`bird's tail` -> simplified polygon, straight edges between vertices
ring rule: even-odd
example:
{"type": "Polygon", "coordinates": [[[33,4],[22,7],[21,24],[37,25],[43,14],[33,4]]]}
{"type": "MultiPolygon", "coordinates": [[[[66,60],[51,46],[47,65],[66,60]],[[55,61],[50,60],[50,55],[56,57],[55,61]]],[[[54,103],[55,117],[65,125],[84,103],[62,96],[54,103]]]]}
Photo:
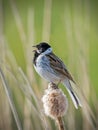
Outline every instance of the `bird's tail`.
{"type": "Polygon", "coordinates": [[[73,90],[70,83],[68,79],[65,79],[63,82],[64,86],[66,86],[66,88],[69,94],[70,95],[76,109],[78,109],[79,105],[81,108],[82,106],[79,99],[73,90]]]}

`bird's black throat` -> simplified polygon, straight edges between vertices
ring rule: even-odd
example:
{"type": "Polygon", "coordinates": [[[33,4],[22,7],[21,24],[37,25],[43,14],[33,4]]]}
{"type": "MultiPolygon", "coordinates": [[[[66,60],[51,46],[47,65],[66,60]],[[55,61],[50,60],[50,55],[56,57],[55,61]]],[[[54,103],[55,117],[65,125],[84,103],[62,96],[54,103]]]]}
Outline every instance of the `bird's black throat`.
{"type": "Polygon", "coordinates": [[[33,62],[33,63],[36,67],[36,63],[37,57],[41,54],[37,53],[37,52],[36,50],[34,53],[33,62]]]}

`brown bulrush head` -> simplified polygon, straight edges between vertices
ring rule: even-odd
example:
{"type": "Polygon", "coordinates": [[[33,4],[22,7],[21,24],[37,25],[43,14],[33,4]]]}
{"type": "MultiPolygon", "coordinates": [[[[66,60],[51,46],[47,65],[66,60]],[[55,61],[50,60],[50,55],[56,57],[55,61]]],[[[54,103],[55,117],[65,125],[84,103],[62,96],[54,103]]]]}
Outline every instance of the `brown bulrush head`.
{"type": "Polygon", "coordinates": [[[45,114],[53,119],[54,119],[58,122],[60,121],[61,117],[65,115],[67,111],[68,107],[68,101],[66,97],[62,91],[62,90],[57,87],[58,86],[53,83],[49,83],[48,86],[48,87],[45,91],[45,93],[43,97],[42,98],[43,105],[45,113],[45,114]]]}

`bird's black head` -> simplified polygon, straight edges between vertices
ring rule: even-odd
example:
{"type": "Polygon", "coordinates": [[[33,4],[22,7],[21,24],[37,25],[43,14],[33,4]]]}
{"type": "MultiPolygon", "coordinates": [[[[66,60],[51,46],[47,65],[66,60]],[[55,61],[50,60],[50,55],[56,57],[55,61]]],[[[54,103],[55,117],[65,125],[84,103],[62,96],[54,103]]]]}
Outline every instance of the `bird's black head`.
{"type": "Polygon", "coordinates": [[[37,48],[37,51],[36,49],[37,53],[39,53],[40,54],[44,52],[49,48],[51,47],[48,43],[44,42],[43,42],[39,43],[40,44],[33,46],[37,48]]]}

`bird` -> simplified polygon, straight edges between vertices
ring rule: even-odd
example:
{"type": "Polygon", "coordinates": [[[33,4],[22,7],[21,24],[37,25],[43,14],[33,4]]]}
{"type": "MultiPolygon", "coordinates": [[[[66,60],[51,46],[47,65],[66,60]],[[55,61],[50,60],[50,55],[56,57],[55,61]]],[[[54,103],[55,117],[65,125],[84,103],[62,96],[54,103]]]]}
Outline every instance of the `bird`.
{"type": "Polygon", "coordinates": [[[32,46],[36,49],[33,50],[34,54],[33,60],[33,64],[36,71],[41,77],[45,79],[49,82],[51,82],[57,84],[62,83],[64,85],[68,92],[71,98],[76,109],[77,109],[82,106],[80,100],[74,91],[70,82],[71,80],[75,85],[76,83],[71,75],[68,70],[66,66],[60,58],[53,53],[52,48],[48,43],[44,42],[40,42],[39,44],[32,46]]]}

